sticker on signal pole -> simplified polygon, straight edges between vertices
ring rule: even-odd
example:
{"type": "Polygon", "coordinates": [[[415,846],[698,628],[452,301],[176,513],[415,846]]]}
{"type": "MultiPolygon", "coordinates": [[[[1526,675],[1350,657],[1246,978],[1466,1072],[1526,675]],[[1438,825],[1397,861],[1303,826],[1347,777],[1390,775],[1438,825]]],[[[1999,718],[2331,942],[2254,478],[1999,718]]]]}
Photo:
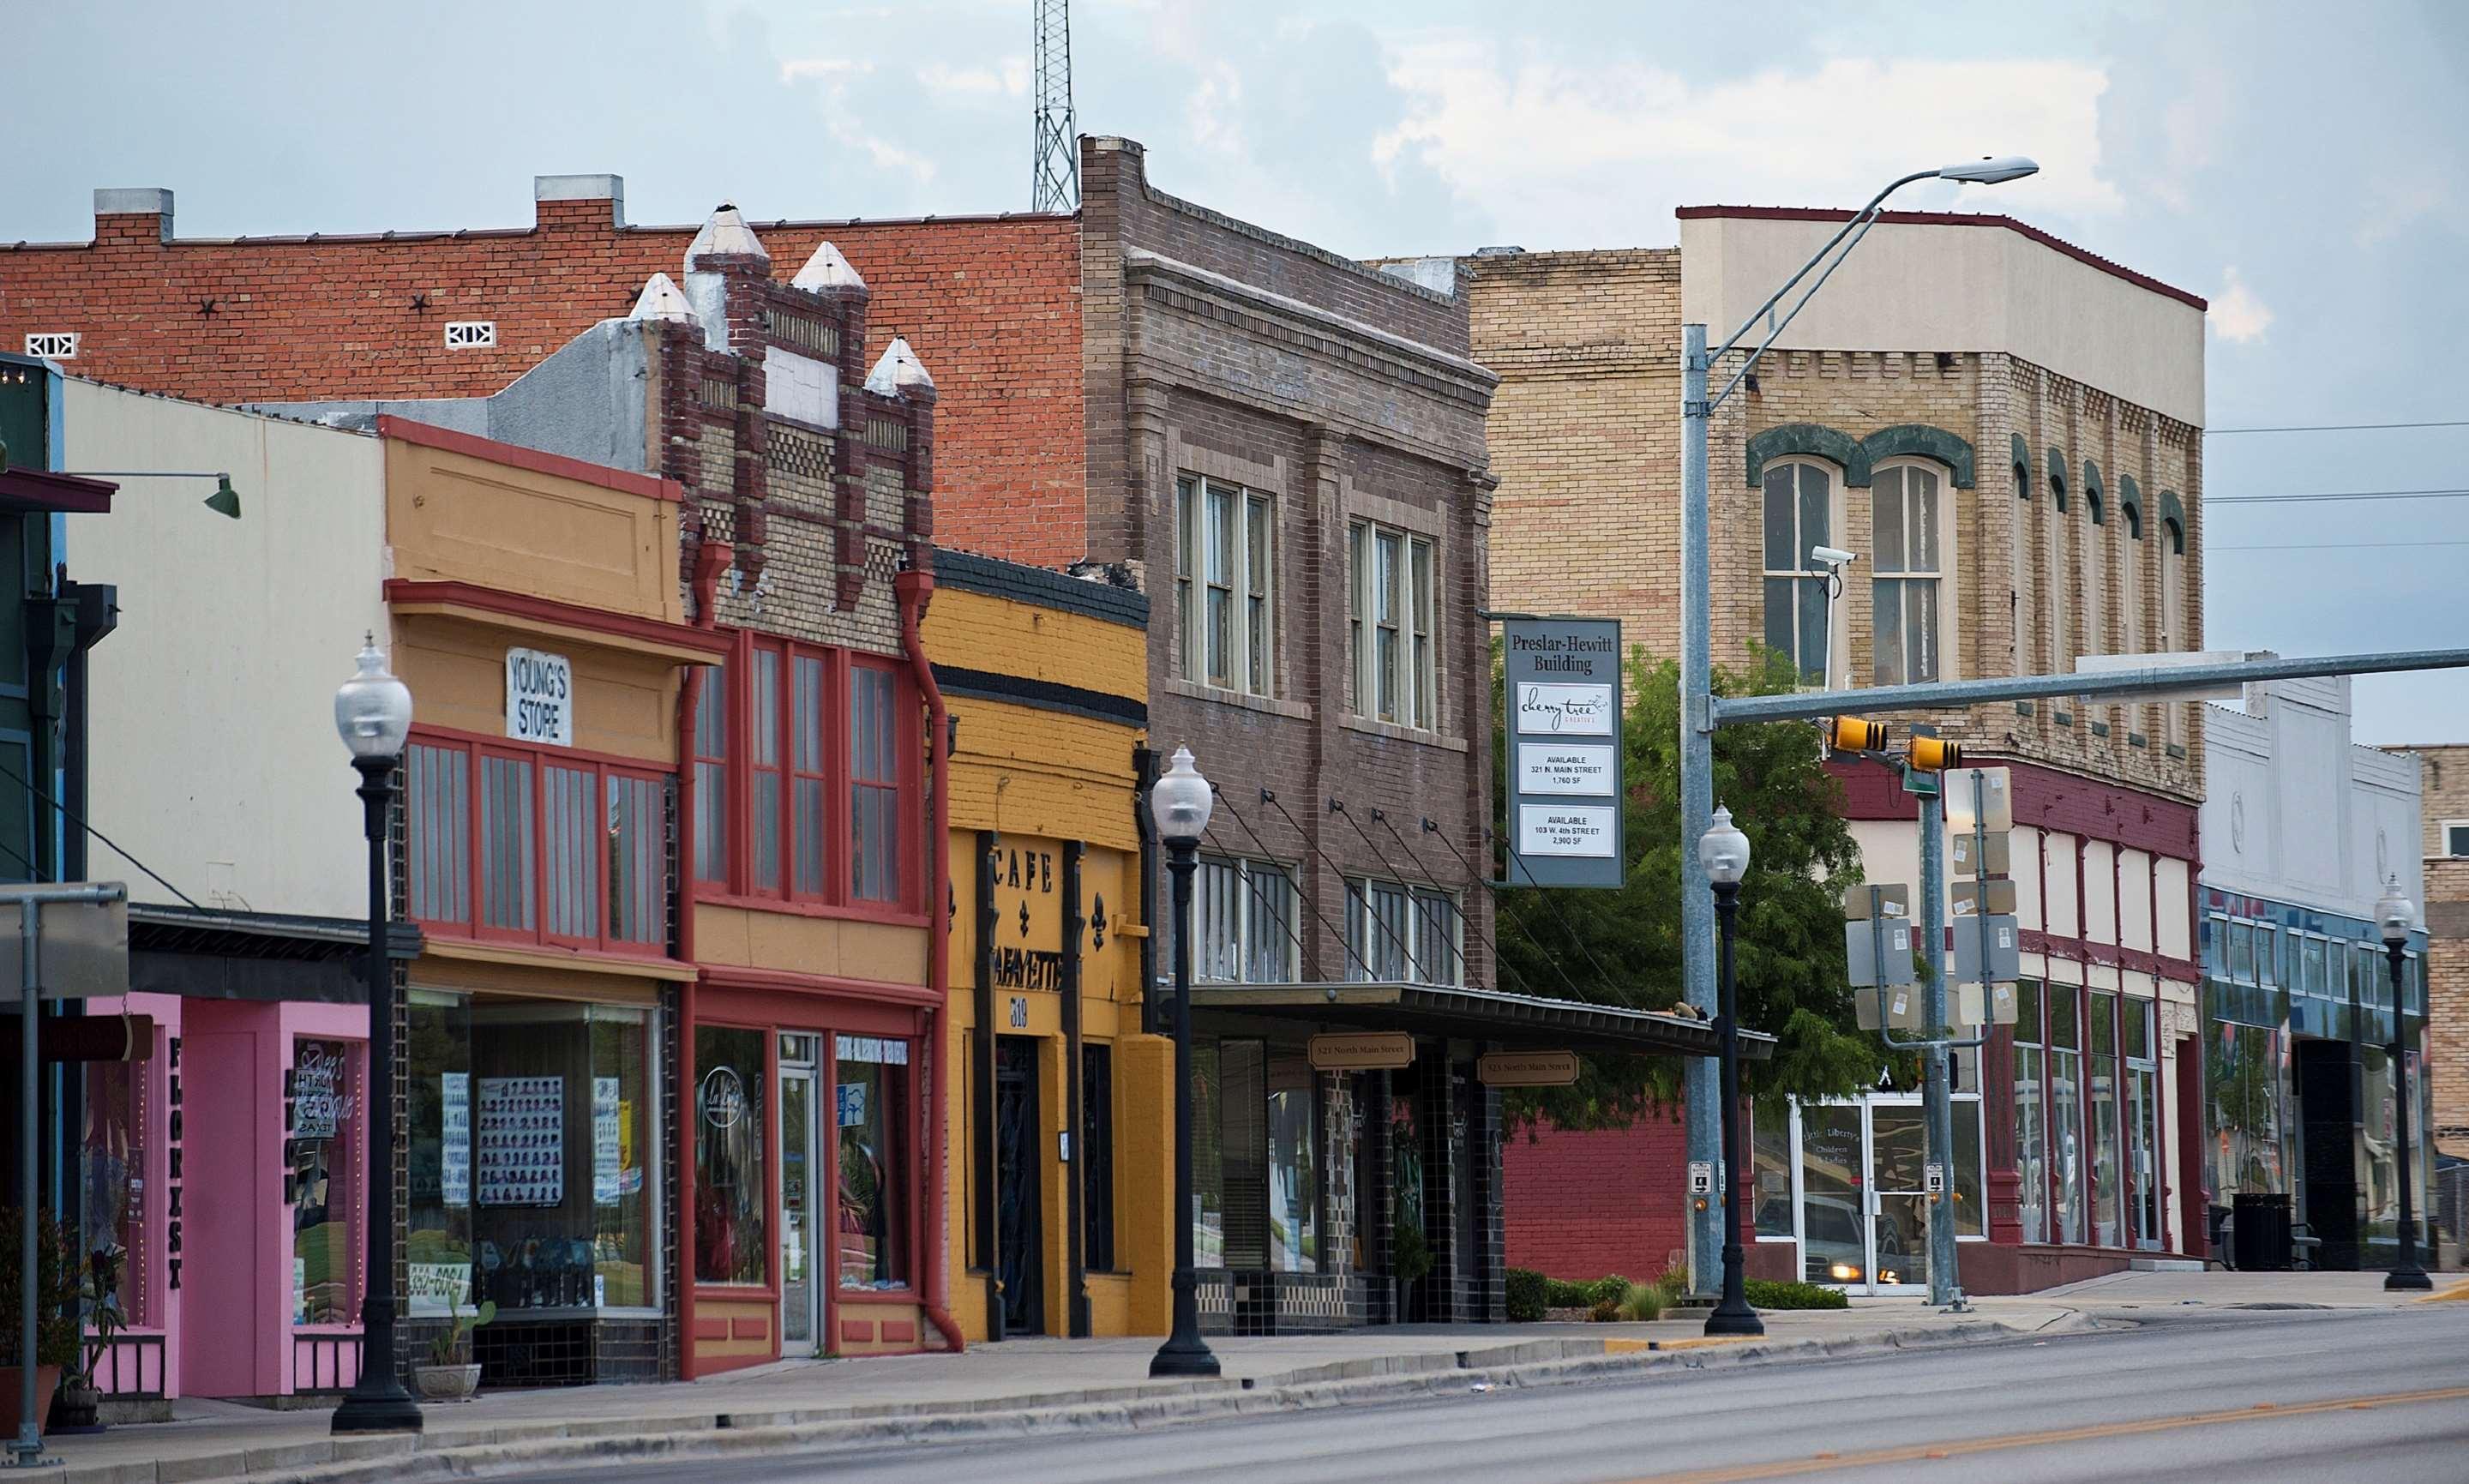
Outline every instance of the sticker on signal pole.
{"type": "Polygon", "coordinates": [[[1617,620],[1567,617],[1503,619],[1509,733],[1505,766],[1511,808],[1506,884],[1619,889],[1625,882],[1623,756],[1620,736],[1624,702],[1620,629],[1617,620]]]}

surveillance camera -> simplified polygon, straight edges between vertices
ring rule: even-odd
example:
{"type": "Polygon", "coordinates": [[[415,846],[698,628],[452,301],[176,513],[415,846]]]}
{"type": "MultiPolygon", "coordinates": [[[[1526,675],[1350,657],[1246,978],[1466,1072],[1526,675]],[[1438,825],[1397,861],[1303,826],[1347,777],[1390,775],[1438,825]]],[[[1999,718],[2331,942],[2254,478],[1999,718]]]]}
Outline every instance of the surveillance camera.
{"type": "Polygon", "coordinates": [[[1832,568],[1847,565],[1857,560],[1857,554],[1847,550],[1821,545],[1812,547],[1809,555],[1812,561],[1832,568]]]}

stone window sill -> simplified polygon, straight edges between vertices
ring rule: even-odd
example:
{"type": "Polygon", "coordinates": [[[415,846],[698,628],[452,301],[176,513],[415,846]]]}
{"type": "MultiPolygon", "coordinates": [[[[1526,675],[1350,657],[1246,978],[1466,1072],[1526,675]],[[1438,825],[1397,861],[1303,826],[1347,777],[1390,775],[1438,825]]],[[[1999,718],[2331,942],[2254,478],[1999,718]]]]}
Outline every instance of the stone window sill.
{"type": "Polygon", "coordinates": [[[1378,736],[1417,745],[1436,747],[1463,754],[1468,750],[1468,744],[1463,739],[1422,730],[1348,715],[1341,718],[1340,724],[1344,729],[1360,733],[1378,736]]]}
{"type": "Polygon", "coordinates": [[[1254,695],[1223,687],[1203,684],[1169,677],[1163,684],[1169,693],[1200,701],[1231,706],[1275,715],[1308,721],[1314,713],[1309,706],[1302,703],[1254,695]]]}

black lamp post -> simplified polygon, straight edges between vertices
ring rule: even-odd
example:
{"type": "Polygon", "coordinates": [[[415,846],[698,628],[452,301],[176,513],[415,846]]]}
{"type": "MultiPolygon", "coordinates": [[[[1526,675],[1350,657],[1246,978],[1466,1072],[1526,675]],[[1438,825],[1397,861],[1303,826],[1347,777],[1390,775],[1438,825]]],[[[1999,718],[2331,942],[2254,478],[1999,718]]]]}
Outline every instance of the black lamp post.
{"type": "Polygon", "coordinates": [[[1708,1335],[1762,1335],[1765,1326],[1745,1299],[1742,1244],[1738,1195],[1740,1076],[1734,949],[1739,889],[1750,858],[1749,839],[1734,825],[1728,808],[1717,807],[1710,827],[1698,842],[1698,854],[1714,892],[1719,927],[1719,1026],[1720,1044],[1720,1193],[1723,1238],[1723,1291],[1719,1302],[1705,1323],[1708,1335]]]}
{"type": "Polygon", "coordinates": [[[2405,948],[2415,918],[2411,904],[2402,893],[2395,874],[2377,905],[2378,921],[2386,946],[2392,1000],[2392,1033],[2388,1055],[2395,1103],[2395,1152],[2399,1194],[2398,1256],[2383,1286],[2388,1291],[2431,1290],[2433,1284],[2417,1262],[2411,1141],[2411,1093],[2407,1072],[2404,991],[2405,948]]]}
{"type": "Polygon", "coordinates": [[[1220,1364],[1199,1333],[1193,1242],[1193,1129],[1189,978],[1190,966],[1189,927],[1197,846],[1206,829],[1213,805],[1211,786],[1197,772],[1188,748],[1177,747],[1168,769],[1151,788],[1151,813],[1160,836],[1168,846],[1174,915],[1175,1165],[1173,1212],[1176,1263],[1172,1278],[1172,1330],[1150,1362],[1151,1377],[1217,1377],[1220,1364]]]}
{"type": "Polygon", "coordinates": [[[367,1111],[365,1268],[361,1361],[356,1383],[335,1412],[331,1429],[336,1433],[422,1430],[423,1414],[399,1379],[395,1354],[394,1230],[393,980],[386,943],[390,903],[385,847],[397,768],[411,720],[412,699],[408,688],[387,670],[372,635],[358,658],[358,673],[337,689],[335,722],[361,779],[358,792],[364,804],[369,881],[368,953],[366,962],[370,1051],[367,1092],[362,1102],[367,1111]]]}

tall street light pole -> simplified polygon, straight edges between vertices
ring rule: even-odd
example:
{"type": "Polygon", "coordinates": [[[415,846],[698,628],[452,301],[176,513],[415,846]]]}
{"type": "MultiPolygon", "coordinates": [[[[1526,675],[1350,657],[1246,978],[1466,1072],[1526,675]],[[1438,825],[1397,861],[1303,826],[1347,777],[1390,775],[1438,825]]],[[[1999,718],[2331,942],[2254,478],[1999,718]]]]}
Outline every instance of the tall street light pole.
{"type": "Polygon", "coordinates": [[[1721,1117],[1720,1199],[1716,1208],[1722,1214],[1723,1286],[1720,1300],[1705,1323],[1708,1335],[1762,1335],[1763,1323],[1746,1300],[1742,1204],[1739,1199],[1740,1107],[1739,1031],[1734,950],[1739,890],[1750,858],[1750,842],[1734,824],[1727,807],[1714,811],[1712,826],[1698,839],[1696,855],[1710,882],[1719,935],[1719,1014],[1721,1117]]]}
{"type": "MultiPolygon", "coordinates": [[[[1708,878],[1694,847],[1711,825],[1713,796],[1708,454],[1710,414],[1730,396],[1875,222],[1886,197],[1906,184],[1932,178],[1973,184],[1996,184],[2034,174],[2037,163],[2018,156],[1959,163],[1902,176],[1885,187],[1711,355],[1704,324],[1683,325],[1682,554],[1683,610],[1681,642],[1682,731],[1680,745],[1684,999],[1703,1012],[1715,1009],[1714,969],[1707,952],[1713,941],[1712,901],[1708,878]],[[1719,392],[1709,395],[1710,368],[1742,344],[1763,318],[1767,331],[1719,392]],[[1814,271],[1818,276],[1778,320],[1777,307],[1814,271]]],[[[1719,1139],[1716,1115],[1709,1110],[1718,1093],[1703,1058],[1692,1058],[1684,1072],[1687,1159],[1712,1164],[1719,1139]]],[[[1694,1217],[1690,1247],[1692,1288],[1702,1292],[1702,1264],[1720,1245],[1718,1207],[1711,1205],[1694,1217]]]]}
{"type": "Polygon", "coordinates": [[[2392,1032],[2388,1055],[2395,1106],[2395,1149],[2399,1197],[2398,1258],[2383,1284],[2387,1291],[2431,1291],[2432,1284],[2417,1260],[2411,1135],[2411,1091],[2408,1071],[2404,989],[2407,940],[2414,923],[2414,911],[2393,875],[2376,908],[2379,925],[2386,946],[2392,1002],[2392,1032]]]}
{"type": "Polygon", "coordinates": [[[421,1431],[424,1417],[398,1376],[395,1341],[398,1298],[394,1287],[395,1171],[393,1077],[395,995],[387,943],[390,902],[386,851],[396,768],[406,741],[413,701],[405,684],[388,671],[372,634],[358,658],[358,672],[335,693],[335,722],[359,775],[368,849],[368,950],[366,965],[369,1033],[368,1089],[363,1099],[368,1138],[362,1350],[358,1377],[332,1418],[333,1432],[421,1431]]]}
{"type": "Polygon", "coordinates": [[[1211,787],[1196,770],[1189,748],[1180,746],[1151,791],[1151,812],[1160,836],[1168,846],[1174,919],[1174,1062],[1175,1143],[1174,1186],[1175,1266],[1172,1278],[1172,1330],[1152,1359],[1149,1375],[1156,1377],[1216,1377],[1220,1364],[1199,1333],[1193,1242],[1193,1122],[1191,1066],[1189,924],[1197,847],[1214,806],[1211,787]]]}

